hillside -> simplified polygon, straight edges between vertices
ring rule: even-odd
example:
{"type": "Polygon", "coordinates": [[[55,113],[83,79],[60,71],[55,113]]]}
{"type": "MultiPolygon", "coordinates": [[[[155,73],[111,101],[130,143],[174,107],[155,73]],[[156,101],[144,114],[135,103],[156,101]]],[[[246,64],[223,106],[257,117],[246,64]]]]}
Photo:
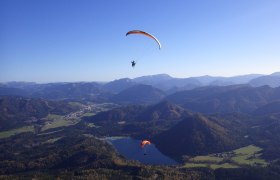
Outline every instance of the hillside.
{"type": "Polygon", "coordinates": [[[19,89],[21,88],[7,87],[3,86],[1,87],[0,85],[0,96],[10,95],[23,96],[29,96],[30,94],[27,90],[19,89]]]}
{"type": "Polygon", "coordinates": [[[229,113],[233,112],[250,113],[257,109],[257,108],[275,100],[280,99],[280,88],[273,88],[266,86],[256,88],[245,85],[233,85],[235,86],[216,87],[218,86],[210,87],[203,87],[191,90],[178,92],[173,94],[166,97],[166,101],[167,100],[173,103],[181,105],[181,106],[191,110],[203,113],[229,113]]]}
{"type": "Polygon", "coordinates": [[[87,123],[93,123],[99,126],[104,127],[104,134],[109,135],[128,135],[133,137],[142,138],[151,138],[153,135],[170,128],[184,118],[189,116],[190,112],[178,106],[165,101],[154,105],[146,106],[141,106],[131,105],[123,107],[118,108],[104,112],[98,113],[97,115],[83,118],[83,121],[87,123]]]}
{"type": "Polygon", "coordinates": [[[271,87],[279,87],[280,85],[280,73],[278,72],[272,74],[271,75],[263,76],[253,79],[249,82],[249,84],[255,87],[263,86],[265,85],[269,85],[271,87]]]}
{"type": "Polygon", "coordinates": [[[130,79],[128,78],[122,78],[124,79],[120,79],[109,82],[102,86],[102,89],[104,89],[111,92],[115,93],[119,93],[124,90],[133,86],[137,84],[136,83],[130,79]]]}
{"type": "Polygon", "coordinates": [[[134,82],[142,84],[152,85],[155,86],[153,85],[164,83],[166,81],[173,79],[172,77],[167,74],[159,74],[155,75],[145,76],[138,77],[133,79],[134,82]]]}
{"type": "Polygon", "coordinates": [[[146,107],[138,105],[130,105],[132,106],[127,106],[113,109],[108,111],[102,112],[99,113],[93,116],[87,117],[84,118],[84,121],[89,122],[99,123],[103,124],[112,123],[116,123],[120,121],[135,121],[135,120],[139,113],[141,113],[144,109],[146,107]]]}
{"type": "Polygon", "coordinates": [[[161,100],[165,97],[165,93],[164,92],[149,85],[144,85],[140,84],[126,89],[122,91],[116,95],[111,98],[110,100],[115,103],[124,104],[153,104],[158,102],[161,100]]]}
{"type": "Polygon", "coordinates": [[[233,134],[227,129],[210,120],[210,119],[200,114],[196,114],[191,116],[184,119],[170,129],[165,131],[161,133],[155,137],[157,147],[164,153],[169,155],[173,157],[179,158],[183,155],[201,155],[205,154],[221,152],[231,150],[241,146],[243,142],[238,142],[233,134]]]}
{"type": "Polygon", "coordinates": [[[280,101],[278,100],[279,101],[274,101],[270,103],[266,104],[265,105],[260,107],[253,112],[254,115],[256,116],[260,116],[275,115],[277,114],[280,115],[280,101]]]}
{"type": "Polygon", "coordinates": [[[41,99],[26,98],[22,97],[12,96],[5,96],[0,98],[0,130],[4,130],[12,128],[20,127],[37,121],[51,113],[52,114],[57,114],[62,115],[78,110],[78,107],[72,106],[65,102],[55,101],[49,101],[41,99]]]}
{"type": "Polygon", "coordinates": [[[171,103],[167,101],[164,101],[152,106],[150,106],[147,108],[140,114],[137,117],[138,120],[147,121],[168,120],[170,121],[175,120],[179,120],[187,116],[192,112],[190,112],[183,108],[177,105],[171,103]]]}
{"type": "Polygon", "coordinates": [[[32,92],[32,97],[38,97],[48,99],[62,100],[65,99],[80,99],[92,99],[97,98],[96,96],[102,92],[100,89],[100,85],[97,83],[49,83],[51,84],[46,84],[44,88],[33,93],[32,92]]]}
{"type": "Polygon", "coordinates": [[[65,83],[50,83],[42,84],[19,82],[0,84],[0,95],[12,95],[23,96],[33,98],[42,98],[52,100],[71,100],[88,101],[103,102],[107,100],[107,99],[113,94],[103,89],[101,83],[89,82],[65,83]]]}

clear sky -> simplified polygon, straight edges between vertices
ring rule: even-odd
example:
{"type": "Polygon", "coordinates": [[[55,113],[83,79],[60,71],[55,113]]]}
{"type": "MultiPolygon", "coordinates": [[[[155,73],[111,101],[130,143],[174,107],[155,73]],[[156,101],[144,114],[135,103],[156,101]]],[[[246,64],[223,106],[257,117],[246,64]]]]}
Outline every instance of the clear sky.
{"type": "Polygon", "coordinates": [[[185,77],[206,75],[221,76],[229,76],[252,73],[269,74],[280,70],[280,0],[274,0],[143,0],[139,1],[125,0],[0,0],[0,82],[13,81],[55,82],[68,81],[107,81],[127,77],[132,78],[147,75],[165,73],[175,77],[185,77]],[[148,38],[138,35],[125,36],[126,32],[135,29],[143,30],[155,35],[161,42],[163,49],[159,50],[155,42],[148,38]],[[133,69],[130,63],[131,60],[136,60],[138,65],[133,69]]]}

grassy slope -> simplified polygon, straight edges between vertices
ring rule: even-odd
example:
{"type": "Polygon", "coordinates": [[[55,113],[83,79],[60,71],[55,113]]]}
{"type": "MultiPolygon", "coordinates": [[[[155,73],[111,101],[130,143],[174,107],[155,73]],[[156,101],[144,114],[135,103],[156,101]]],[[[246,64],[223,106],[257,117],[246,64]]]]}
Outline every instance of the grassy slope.
{"type": "Polygon", "coordinates": [[[7,138],[14,135],[25,132],[33,132],[34,134],[34,127],[32,126],[24,126],[22,127],[6,131],[4,131],[0,132],[0,139],[5,138],[7,138]]]}
{"type": "Polygon", "coordinates": [[[224,168],[237,168],[243,166],[267,166],[268,164],[265,160],[260,157],[261,155],[260,151],[262,151],[262,149],[258,147],[253,145],[250,145],[245,147],[237,149],[231,152],[225,152],[217,154],[210,154],[206,156],[197,156],[188,160],[188,162],[183,166],[187,168],[200,167],[209,167],[213,169],[224,168]]]}

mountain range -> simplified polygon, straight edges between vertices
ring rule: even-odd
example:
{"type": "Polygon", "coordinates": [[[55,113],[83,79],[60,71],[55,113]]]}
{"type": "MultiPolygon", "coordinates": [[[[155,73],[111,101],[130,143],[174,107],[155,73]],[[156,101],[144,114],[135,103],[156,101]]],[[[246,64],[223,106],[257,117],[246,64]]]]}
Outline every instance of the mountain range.
{"type": "MultiPolygon", "coordinates": [[[[112,175],[112,171],[122,171],[122,173],[143,172],[154,169],[154,167],[137,165],[133,162],[127,161],[118,155],[113,148],[103,141],[104,136],[127,136],[137,139],[148,139],[163,153],[181,162],[182,157],[189,157],[227,152],[252,144],[263,149],[256,157],[261,157],[270,162],[280,159],[280,88],[273,85],[255,86],[251,84],[261,78],[268,77],[257,75],[243,76],[231,78],[212,77],[206,76],[194,78],[175,79],[167,75],[157,75],[130,79],[122,79],[103,84],[94,82],[90,83],[83,82],[77,83],[54,83],[44,84],[13,82],[0,85],[0,128],[3,139],[0,139],[0,145],[2,150],[1,157],[4,161],[0,169],[3,174],[29,172],[54,169],[65,172],[64,168],[69,170],[78,176],[90,169],[98,169],[98,174],[105,169],[104,173],[112,175]],[[72,123],[64,126],[60,124],[59,119],[53,119],[50,123],[56,124],[55,128],[45,129],[39,128],[48,115],[70,115],[82,112],[77,119],[76,124],[72,123]],[[3,136],[6,132],[25,126],[33,126],[35,131],[11,135],[10,137],[3,136]],[[109,110],[103,107],[111,103],[118,103],[109,110]],[[80,111],[78,105],[88,108],[84,112],[80,111]]],[[[184,166],[176,166],[172,172],[176,172],[184,166]]],[[[269,76],[277,77],[280,73],[275,73],[269,76]]],[[[197,170],[203,172],[209,171],[209,169],[197,170]]],[[[254,172],[258,172],[262,167],[258,167],[254,172]]],[[[158,168],[157,172],[166,172],[163,170],[158,168]]],[[[239,168],[228,172],[238,172],[239,168]]],[[[244,170],[243,165],[240,171],[244,170]]],[[[58,116],[63,118],[68,116],[58,116]]]]}
{"type": "MultiPolygon", "coordinates": [[[[98,102],[106,102],[112,98],[119,102],[118,96],[121,96],[121,92],[133,87],[136,89],[146,88],[149,86],[138,86],[141,84],[151,86],[156,89],[153,93],[157,94],[157,99],[161,99],[163,94],[172,94],[179,91],[195,89],[195,88],[209,86],[224,86],[246,84],[255,87],[267,85],[271,87],[276,87],[280,86],[280,73],[274,73],[270,75],[251,74],[231,77],[222,77],[206,76],[183,78],[175,78],[165,74],[161,74],[148,76],[144,76],[132,79],[126,78],[120,79],[105,83],[90,82],[62,83],[52,83],[40,84],[29,82],[9,82],[0,84],[0,95],[16,95],[30,97],[42,98],[58,100],[68,99],[84,101],[88,100],[98,102]]],[[[143,100],[139,103],[150,103],[152,98],[147,97],[147,101],[143,100]]],[[[140,92],[137,92],[135,97],[131,96],[131,97],[138,100],[137,94],[140,92]]]]}

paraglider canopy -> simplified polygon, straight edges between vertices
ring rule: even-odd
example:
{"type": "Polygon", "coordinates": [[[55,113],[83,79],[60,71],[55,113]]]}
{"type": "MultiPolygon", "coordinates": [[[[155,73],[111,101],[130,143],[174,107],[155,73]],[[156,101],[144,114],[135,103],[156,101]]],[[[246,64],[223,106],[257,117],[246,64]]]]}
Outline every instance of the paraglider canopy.
{"type": "Polygon", "coordinates": [[[147,140],[142,140],[140,144],[141,148],[143,148],[147,145],[151,145],[151,142],[147,140]]]}
{"type": "Polygon", "coordinates": [[[161,48],[161,44],[158,39],[154,36],[146,32],[139,30],[133,30],[128,32],[127,31],[126,36],[128,35],[135,34],[143,35],[148,37],[151,38],[156,41],[159,47],[160,50],[161,48]]]}

